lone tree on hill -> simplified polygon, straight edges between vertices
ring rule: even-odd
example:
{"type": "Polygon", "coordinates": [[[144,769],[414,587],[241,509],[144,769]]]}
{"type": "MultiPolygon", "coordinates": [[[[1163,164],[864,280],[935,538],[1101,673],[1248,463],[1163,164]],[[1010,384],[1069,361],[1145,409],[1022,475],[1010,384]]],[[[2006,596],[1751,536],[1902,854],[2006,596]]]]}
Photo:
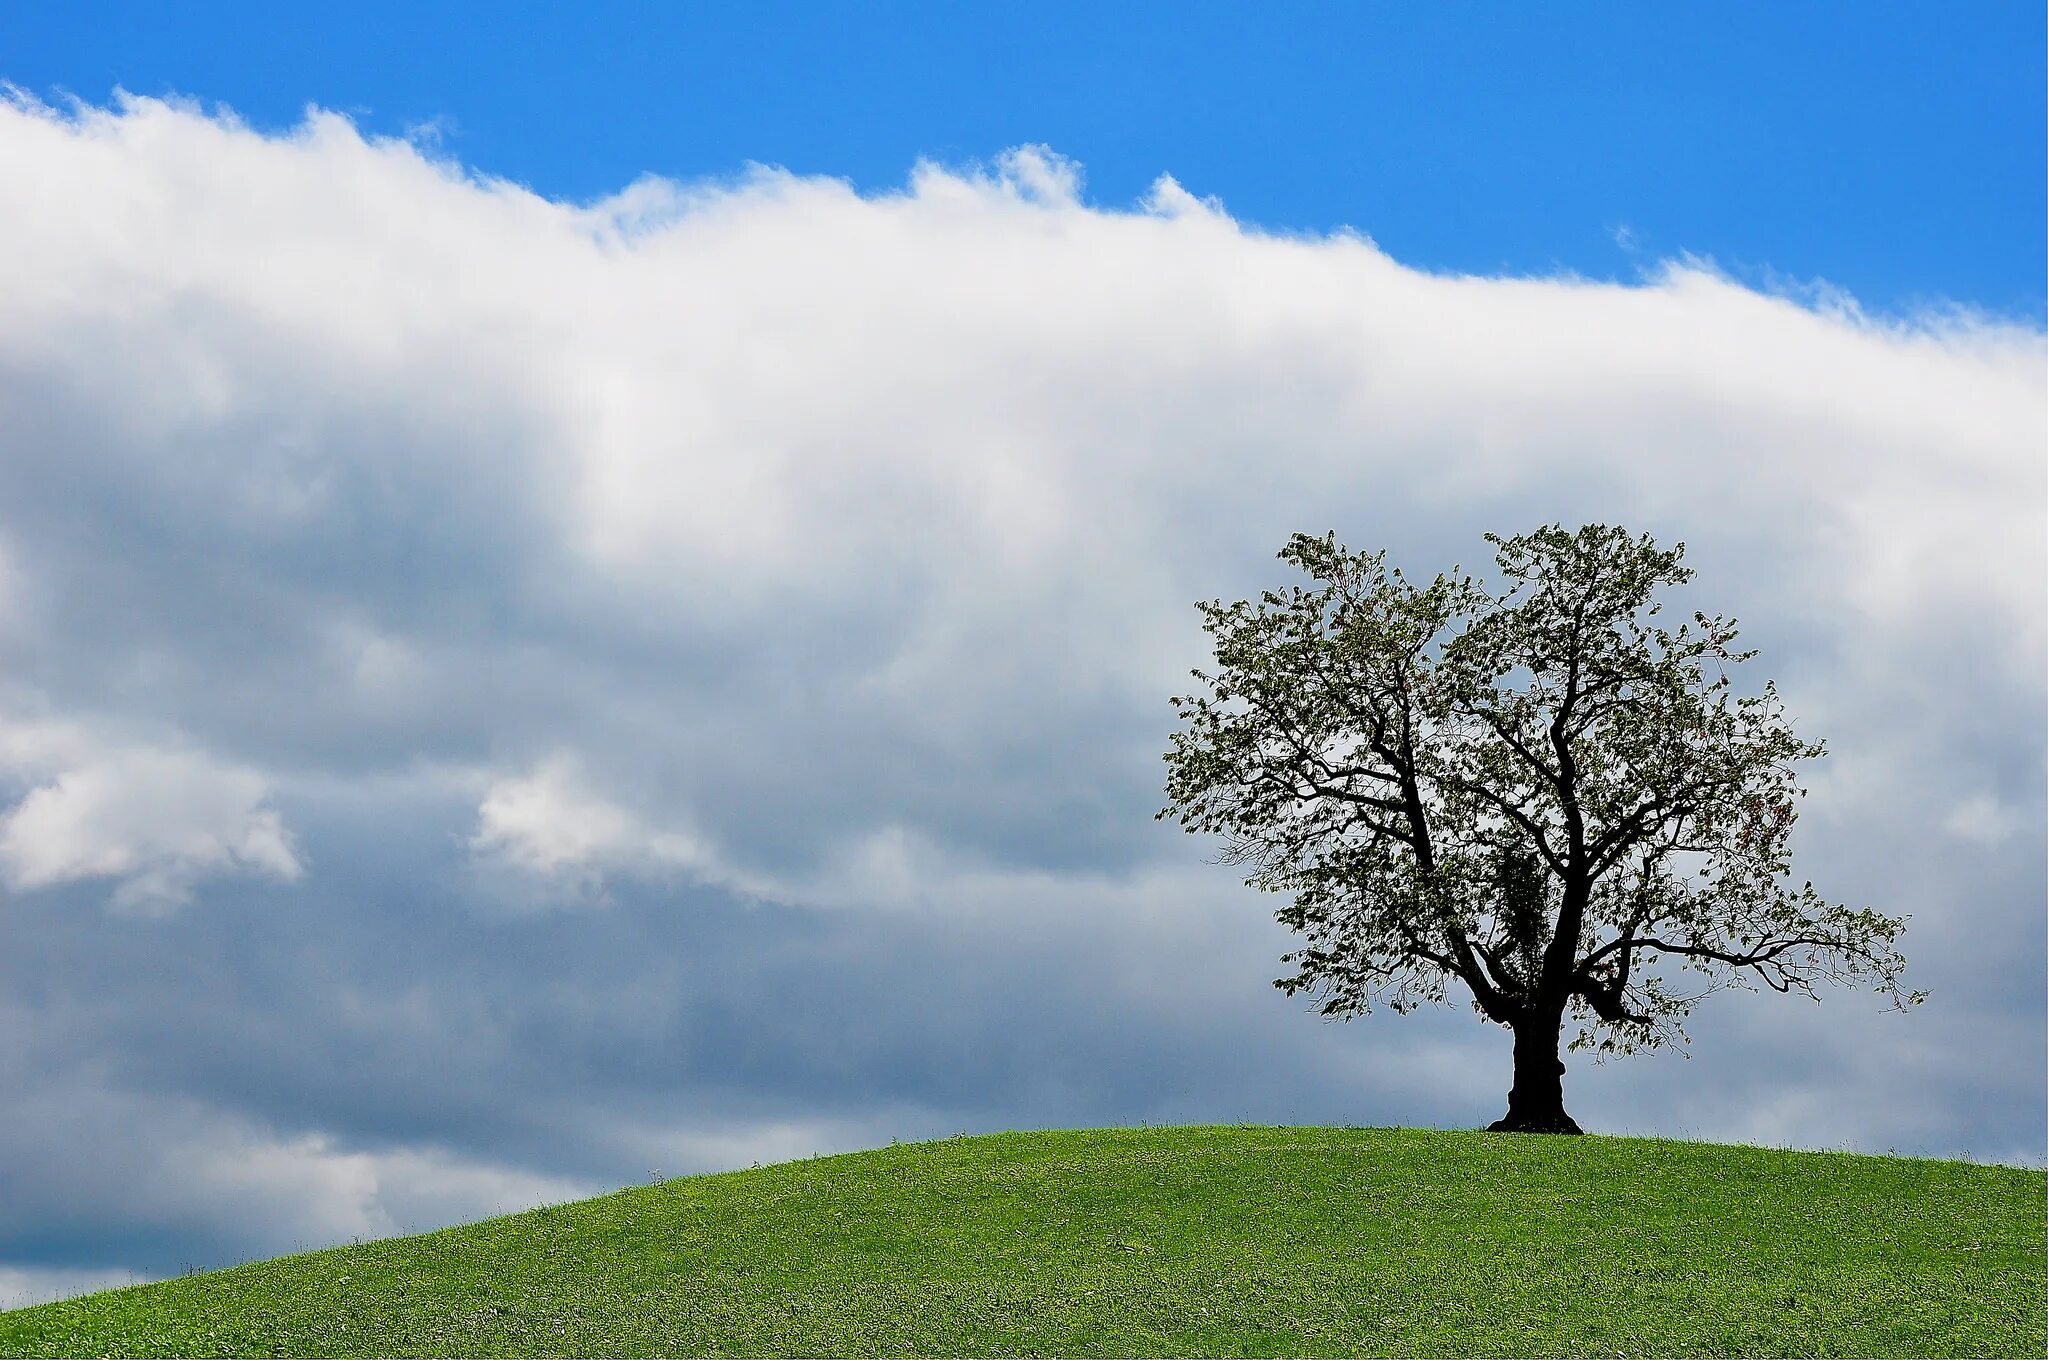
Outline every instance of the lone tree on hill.
{"type": "Polygon", "coordinates": [[[1724,669],[1755,654],[1731,651],[1733,620],[1699,614],[1673,631],[1659,625],[1658,589],[1690,580],[1681,554],[1614,527],[1488,536],[1505,582],[1497,593],[1458,571],[1418,588],[1375,553],[1352,554],[1330,537],[1295,536],[1279,555],[1315,582],[1251,602],[1198,604],[1215,645],[1216,673],[1193,672],[1207,693],[1173,700],[1185,728],[1172,736],[1163,817],[1227,838],[1223,862],[1250,866],[1248,885],[1292,896],[1276,917],[1305,938],[1277,987],[1310,994],[1326,1017],[1362,1014],[1378,1001],[1399,1013],[1445,998],[1447,979],[1462,981],[1482,1016],[1514,1031],[1513,1085],[1498,1130],[1580,1133],[1563,1104],[1559,1045],[1567,1013],[1581,1028],[1571,1047],[1626,1053],[1684,1038],[1680,1022],[1699,999],[1728,985],[1812,994],[1817,981],[1868,981],[1900,1009],[1922,998],[1900,989],[1899,920],[1827,903],[1808,884],[1784,887],[1797,796],[1794,764],[1824,754],[1788,727],[1773,684],[1756,697],[1735,697],[1724,669]],[[1689,993],[1664,974],[1670,964],[1707,976],[1689,993]]]}

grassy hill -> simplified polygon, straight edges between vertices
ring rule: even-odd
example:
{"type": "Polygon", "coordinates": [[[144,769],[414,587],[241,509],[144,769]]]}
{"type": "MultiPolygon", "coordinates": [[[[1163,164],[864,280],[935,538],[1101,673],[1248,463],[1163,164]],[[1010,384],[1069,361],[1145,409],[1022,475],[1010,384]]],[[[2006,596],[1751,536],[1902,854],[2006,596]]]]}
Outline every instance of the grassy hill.
{"type": "Polygon", "coordinates": [[[1669,1141],[1416,1131],[1211,1127],[999,1135],[904,1146],[660,1184],[435,1233],[291,1257],[0,1314],[0,1355],[1000,1354],[1801,1355],[2040,1355],[2048,1351],[2047,1176],[2039,1172],[1937,1161],[1789,1152],[1669,1141]]]}

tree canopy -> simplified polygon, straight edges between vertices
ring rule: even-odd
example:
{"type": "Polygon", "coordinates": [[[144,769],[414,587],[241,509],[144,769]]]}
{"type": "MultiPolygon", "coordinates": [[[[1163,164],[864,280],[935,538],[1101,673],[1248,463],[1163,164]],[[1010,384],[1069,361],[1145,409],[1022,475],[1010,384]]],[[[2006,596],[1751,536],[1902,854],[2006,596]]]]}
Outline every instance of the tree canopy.
{"type": "Polygon", "coordinates": [[[1248,602],[1198,604],[1214,646],[1215,669],[1193,672],[1202,689],[1173,701],[1184,728],[1171,736],[1164,816],[1224,840],[1223,860],[1248,868],[1248,884],[1291,897],[1277,918],[1304,937],[1279,985],[1334,1017],[1443,1000],[1454,979],[1484,1017],[1516,1031],[1516,1081],[1503,1127],[1577,1131],[1562,1106],[1558,1041],[1566,1014],[1579,1025],[1572,1046],[1623,1053],[1683,1038],[1682,1020],[1704,995],[1731,986],[1813,994],[1821,982],[1869,983],[1900,1007],[1920,999],[1901,987],[1900,919],[1825,902],[1810,883],[1788,883],[1801,765],[1825,753],[1793,732],[1774,684],[1740,695],[1728,671],[1756,654],[1735,650],[1735,621],[1701,613],[1669,628],[1659,592],[1691,580],[1681,544],[1668,550],[1613,526],[1493,536],[1500,576],[1493,586],[1456,570],[1417,586],[1376,552],[1351,553],[1329,536],[1295,535],[1279,555],[1311,580],[1248,602]]]}

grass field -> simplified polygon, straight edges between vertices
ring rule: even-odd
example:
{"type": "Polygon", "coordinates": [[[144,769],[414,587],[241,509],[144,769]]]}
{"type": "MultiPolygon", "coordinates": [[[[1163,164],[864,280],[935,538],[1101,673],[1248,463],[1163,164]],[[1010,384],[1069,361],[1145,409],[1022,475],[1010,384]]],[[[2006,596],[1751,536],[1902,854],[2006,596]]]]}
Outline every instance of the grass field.
{"type": "Polygon", "coordinates": [[[2039,1356],[2048,1351],[2047,1175],[2004,1167],[1649,1140],[1390,1130],[1207,1127],[997,1135],[904,1146],[669,1182],[440,1232],[284,1258],[0,1314],[0,1355],[1178,1354],[2039,1356]]]}

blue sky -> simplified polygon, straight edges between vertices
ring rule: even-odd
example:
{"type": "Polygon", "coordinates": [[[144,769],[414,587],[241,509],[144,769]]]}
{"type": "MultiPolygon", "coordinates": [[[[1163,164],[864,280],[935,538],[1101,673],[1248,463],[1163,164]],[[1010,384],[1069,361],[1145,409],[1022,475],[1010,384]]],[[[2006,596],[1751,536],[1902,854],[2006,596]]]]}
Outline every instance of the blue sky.
{"type": "Polygon", "coordinates": [[[1903,1018],[1866,993],[1708,998],[1685,1051],[1569,1066],[1567,1103],[1595,1131],[2048,1162],[2048,916],[2048,589],[2041,24],[2038,6],[532,6],[78,5],[0,6],[0,427],[0,1304],[475,1217],[646,1179],[969,1130],[1201,1120],[1477,1127],[1501,1113],[1508,1040],[1460,1004],[1326,1025],[1271,987],[1290,939],[1209,845],[1156,820],[1172,705],[1206,652],[1193,602],[1288,585],[1273,553],[1297,530],[1384,550],[1412,576],[1485,565],[1483,533],[1607,521],[1688,545],[1690,607],[1737,616],[1805,738],[1827,740],[1795,838],[1795,871],[1831,899],[1908,917],[1905,982],[1932,996],[1903,1018]]]}
{"type": "Polygon", "coordinates": [[[2027,3],[1574,4],[689,4],[113,4],[85,1],[0,10],[0,73],[28,89],[104,102],[115,88],[220,101],[261,126],[292,124],[309,102],[346,112],[374,132],[437,124],[448,155],[554,196],[596,197],[643,173],[724,177],[749,160],[890,188],[920,156],[953,163],[1039,142],[1086,165],[1091,198],[1127,204],[1163,172],[1250,222],[1290,230],[1363,230],[1403,263],[1439,270],[1631,277],[1643,262],[1692,251],[1745,278],[1827,279],[1880,310],[1953,302],[2035,317],[2043,308],[2044,13],[2027,3]]]}

